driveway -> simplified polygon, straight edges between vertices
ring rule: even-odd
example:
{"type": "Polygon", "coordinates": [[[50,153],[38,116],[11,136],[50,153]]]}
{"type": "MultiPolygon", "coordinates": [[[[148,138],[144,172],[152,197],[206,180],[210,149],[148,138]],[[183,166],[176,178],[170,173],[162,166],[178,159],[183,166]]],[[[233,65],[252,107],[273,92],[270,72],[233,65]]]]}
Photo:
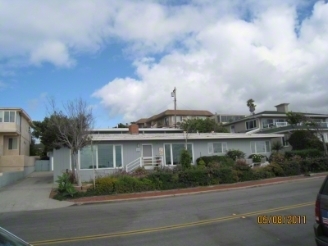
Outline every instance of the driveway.
{"type": "Polygon", "coordinates": [[[38,210],[59,208],[64,207],[70,206],[74,203],[63,201],[59,201],[48,198],[51,190],[55,185],[53,183],[53,172],[34,172],[24,179],[16,183],[9,186],[4,187],[0,189],[0,213],[8,212],[21,211],[25,211],[38,210]]]}

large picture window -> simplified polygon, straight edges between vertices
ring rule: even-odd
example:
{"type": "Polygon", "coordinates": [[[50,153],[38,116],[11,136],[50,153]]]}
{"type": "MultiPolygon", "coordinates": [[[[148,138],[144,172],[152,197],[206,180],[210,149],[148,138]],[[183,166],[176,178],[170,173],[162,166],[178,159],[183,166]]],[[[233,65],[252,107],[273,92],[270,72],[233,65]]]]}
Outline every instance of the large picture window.
{"type": "Polygon", "coordinates": [[[122,146],[120,145],[104,144],[96,144],[98,145],[93,145],[93,150],[92,152],[91,146],[87,146],[83,148],[80,152],[80,157],[81,169],[93,169],[93,167],[92,162],[93,162],[96,169],[111,168],[118,168],[122,167],[122,162],[123,158],[122,154],[122,146]],[[93,152],[93,156],[92,155],[93,152]]]}
{"type": "Polygon", "coordinates": [[[15,111],[4,111],[4,121],[2,122],[15,122],[15,111]]]}
{"type": "Polygon", "coordinates": [[[215,142],[211,143],[208,143],[208,150],[209,154],[225,154],[228,149],[227,143],[225,142],[215,142]]]}
{"type": "Polygon", "coordinates": [[[246,122],[246,129],[248,130],[253,129],[257,127],[256,120],[256,119],[252,120],[246,122]]]}
{"type": "Polygon", "coordinates": [[[252,154],[263,153],[267,153],[271,151],[271,146],[270,141],[253,141],[250,143],[251,147],[251,152],[252,154]]]}
{"type": "MultiPolygon", "coordinates": [[[[184,143],[175,143],[173,144],[164,144],[165,160],[165,164],[168,165],[176,165],[180,163],[180,159],[181,151],[186,148],[184,143]]],[[[187,144],[187,149],[191,156],[192,157],[193,157],[192,146],[192,144],[187,144]]]]}

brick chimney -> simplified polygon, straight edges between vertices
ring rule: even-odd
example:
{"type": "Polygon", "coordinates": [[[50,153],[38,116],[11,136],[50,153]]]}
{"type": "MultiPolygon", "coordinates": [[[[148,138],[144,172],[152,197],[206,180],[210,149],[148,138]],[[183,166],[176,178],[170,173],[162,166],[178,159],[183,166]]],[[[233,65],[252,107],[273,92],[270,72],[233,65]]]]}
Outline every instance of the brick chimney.
{"type": "Polygon", "coordinates": [[[288,107],[289,103],[284,103],[274,106],[277,108],[277,112],[287,113],[288,111],[288,107]]]}
{"type": "Polygon", "coordinates": [[[139,128],[137,124],[131,124],[129,127],[129,133],[132,134],[139,134],[139,128]]]}

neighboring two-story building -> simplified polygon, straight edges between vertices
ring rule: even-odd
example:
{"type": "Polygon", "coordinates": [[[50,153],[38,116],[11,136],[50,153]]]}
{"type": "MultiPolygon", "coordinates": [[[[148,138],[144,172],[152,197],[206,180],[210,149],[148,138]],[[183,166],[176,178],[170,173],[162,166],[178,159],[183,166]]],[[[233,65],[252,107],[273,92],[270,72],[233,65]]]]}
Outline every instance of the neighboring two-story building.
{"type": "Polygon", "coordinates": [[[0,108],[0,172],[15,171],[24,171],[25,167],[34,167],[34,158],[29,156],[31,140],[31,133],[30,128],[32,125],[32,121],[28,114],[24,110],[20,108],[0,108]]]}
{"type": "MultiPolygon", "coordinates": [[[[297,129],[304,129],[307,127],[301,124],[294,126],[288,125],[286,113],[289,112],[288,107],[289,103],[283,103],[276,106],[277,111],[265,111],[228,123],[224,124],[230,131],[232,133],[259,133],[263,134],[268,133],[275,133],[284,134],[283,145],[287,147],[288,143],[287,141],[291,132],[297,129]]],[[[325,141],[328,142],[328,114],[307,113],[297,112],[312,120],[319,123],[321,130],[324,131],[325,141]]]]}
{"type": "Polygon", "coordinates": [[[143,118],[133,123],[137,124],[140,128],[159,128],[163,127],[166,128],[172,128],[177,126],[183,122],[184,120],[191,119],[205,119],[214,115],[210,112],[205,110],[167,110],[159,114],[152,116],[149,118],[143,118]]]}

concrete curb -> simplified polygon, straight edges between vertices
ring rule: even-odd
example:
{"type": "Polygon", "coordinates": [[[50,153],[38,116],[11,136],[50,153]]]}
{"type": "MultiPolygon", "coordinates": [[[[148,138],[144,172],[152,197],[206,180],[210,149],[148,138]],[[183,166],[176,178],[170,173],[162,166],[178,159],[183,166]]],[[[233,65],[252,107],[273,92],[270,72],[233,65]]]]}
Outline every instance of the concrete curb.
{"type": "Polygon", "coordinates": [[[224,187],[216,189],[199,191],[184,192],[172,194],[148,196],[145,193],[145,196],[139,197],[126,198],[118,199],[111,199],[99,201],[73,202],[72,206],[90,205],[93,204],[114,203],[118,202],[133,201],[143,200],[154,199],[158,199],[172,197],[177,197],[190,195],[194,195],[207,193],[220,192],[226,191],[243,189],[260,187],[279,184],[288,183],[299,182],[304,181],[321,178],[325,177],[327,174],[320,173],[320,174],[313,176],[306,176],[308,177],[294,179],[278,181],[269,183],[262,183],[237,187],[224,188],[224,187]]]}

